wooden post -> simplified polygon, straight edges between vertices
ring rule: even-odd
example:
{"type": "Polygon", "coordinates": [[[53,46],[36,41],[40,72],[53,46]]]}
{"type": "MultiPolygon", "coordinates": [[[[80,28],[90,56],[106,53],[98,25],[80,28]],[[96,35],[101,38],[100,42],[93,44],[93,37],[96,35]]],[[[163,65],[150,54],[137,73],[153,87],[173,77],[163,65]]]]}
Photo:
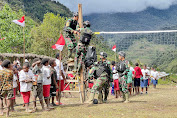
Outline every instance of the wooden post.
{"type": "Polygon", "coordinates": [[[79,19],[78,21],[80,29],[81,28],[83,28],[83,22],[82,9],[82,4],[78,4],[78,7],[79,19]]]}
{"type": "MultiPolygon", "coordinates": [[[[80,83],[81,87],[82,101],[83,103],[85,100],[85,93],[84,80],[84,66],[82,63],[81,68],[80,75],[81,81],[81,85],[80,83]]],[[[78,8],[79,18],[79,22],[78,20],[80,28],[83,28],[83,22],[82,9],[82,4],[78,4],[78,8]]]]}
{"type": "Polygon", "coordinates": [[[24,30],[25,25],[23,28],[23,38],[24,42],[23,49],[24,59],[23,57],[23,62],[25,62],[25,30],[24,32],[25,28],[24,30]]]}

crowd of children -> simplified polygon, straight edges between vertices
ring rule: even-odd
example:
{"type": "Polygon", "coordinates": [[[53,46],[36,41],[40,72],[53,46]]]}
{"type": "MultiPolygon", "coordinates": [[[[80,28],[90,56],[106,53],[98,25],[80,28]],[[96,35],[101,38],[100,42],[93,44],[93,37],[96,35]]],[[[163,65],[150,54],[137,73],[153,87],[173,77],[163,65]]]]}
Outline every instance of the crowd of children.
{"type": "MultiPolygon", "coordinates": [[[[37,58],[36,58],[31,62],[30,62],[26,59],[25,58],[25,62],[22,67],[18,58],[13,63],[13,64],[8,60],[0,61],[0,85],[1,83],[0,90],[0,115],[3,115],[3,109],[6,108],[8,109],[6,115],[9,116],[9,110],[14,111],[15,99],[16,94],[18,93],[23,98],[23,102],[24,102],[23,106],[25,106],[27,112],[31,113],[36,111],[37,110],[36,103],[38,97],[43,111],[48,111],[55,108],[53,106],[63,105],[60,101],[61,96],[61,92],[64,90],[66,82],[65,83],[66,78],[68,78],[66,74],[65,73],[64,68],[62,63],[60,63],[59,56],[59,54],[56,54],[56,59],[52,59],[50,60],[46,58],[41,59],[37,58]],[[33,110],[29,110],[30,97],[32,97],[33,106],[33,110]],[[4,99],[6,101],[4,105],[3,103],[4,99]],[[45,100],[46,108],[44,106],[44,102],[45,100]],[[55,99],[56,97],[56,101],[55,103],[55,99]]],[[[68,85],[66,90],[70,89],[68,85]]]]}
{"type": "MultiPolygon", "coordinates": [[[[156,86],[158,82],[159,77],[159,73],[157,72],[155,68],[151,68],[151,70],[149,70],[145,64],[143,67],[143,69],[140,68],[138,63],[136,63],[134,68],[129,65],[129,71],[127,75],[128,77],[127,81],[127,85],[129,92],[129,93],[131,96],[133,92],[133,95],[143,94],[144,87],[146,90],[146,94],[148,94],[148,88],[151,82],[153,84],[153,88],[156,88],[156,86]],[[141,87],[141,91],[140,93],[140,89],[141,87]]],[[[118,96],[121,96],[119,85],[119,77],[118,73],[115,73],[114,71],[116,67],[115,61],[113,61],[112,64],[113,78],[114,82],[112,84],[113,86],[112,87],[113,91],[112,89],[112,94],[115,95],[116,98],[118,98],[118,96]]]]}

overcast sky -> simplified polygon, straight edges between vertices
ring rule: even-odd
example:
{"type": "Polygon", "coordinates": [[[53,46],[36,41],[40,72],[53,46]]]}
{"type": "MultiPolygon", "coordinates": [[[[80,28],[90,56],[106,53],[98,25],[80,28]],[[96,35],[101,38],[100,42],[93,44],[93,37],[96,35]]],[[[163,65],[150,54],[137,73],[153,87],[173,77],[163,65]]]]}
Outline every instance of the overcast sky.
{"type": "Polygon", "coordinates": [[[86,14],[95,13],[109,13],[126,12],[137,12],[142,11],[148,8],[148,7],[152,7],[158,9],[167,9],[172,5],[177,4],[177,0],[56,0],[63,4],[69,8],[70,8],[70,10],[74,12],[77,11],[78,7],[78,3],[82,3],[83,5],[83,12],[86,16],[86,14]]]}

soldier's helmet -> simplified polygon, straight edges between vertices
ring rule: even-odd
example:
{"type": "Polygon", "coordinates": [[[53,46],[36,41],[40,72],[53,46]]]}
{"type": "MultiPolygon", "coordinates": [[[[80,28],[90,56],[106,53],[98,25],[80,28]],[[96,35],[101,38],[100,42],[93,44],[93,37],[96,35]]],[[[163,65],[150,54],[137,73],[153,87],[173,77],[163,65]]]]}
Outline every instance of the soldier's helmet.
{"type": "Polygon", "coordinates": [[[92,26],[91,25],[89,21],[84,21],[83,25],[84,27],[84,28],[92,26]]]}
{"type": "Polygon", "coordinates": [[[79,16],[79,13],[77,12],[76,11],[73,15],[73,17],[75,17],[79,16]]]}
{"type": "Polygon", "coordinates": [[[124,51],[122,51],[118,52],[119,55],[125,58],[126,54],[124,51]]]}
{"type": "Polygon", "coordinates": [[[107,58],[107,53],[103,52],[100,52],[100,56],[103,56],[103,58],[107,58]]]}

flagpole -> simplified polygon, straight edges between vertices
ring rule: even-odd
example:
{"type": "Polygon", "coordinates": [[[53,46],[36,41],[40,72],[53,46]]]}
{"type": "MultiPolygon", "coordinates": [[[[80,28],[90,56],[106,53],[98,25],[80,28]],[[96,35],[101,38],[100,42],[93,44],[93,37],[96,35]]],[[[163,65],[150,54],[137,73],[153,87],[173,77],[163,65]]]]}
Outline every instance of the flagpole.
{"type": "Polygon", "coordinates": [[[23,49],[24,58],[23,60],[25,63],[25,33],[24,32],[25,28],[24,30],[25,25],[23,28],[23,38],[24,42],[23,49]]]}
{"type": "MultiPolygon", "coordinates": [[[[59,77],[59,103],[60,105],[61,95],[61,79],[59,77]]],[[[60,71],[59,72],[60,74],[58,75],[62,76],[61,71],[61,50],[59,50],[59,56],[60,54],[59,59],[60,60],[59,67],[60,71]]],[[[60,35],[61,37],[61,33],[60,31],[60,35]]],[[[64,79],[64,78],[63,77],[63,79],[64,79]]]]}
{"type": "Polygon", "coordinates": [[[116,61],[116,50],[115,52],[115,63],[116,61]]]}

